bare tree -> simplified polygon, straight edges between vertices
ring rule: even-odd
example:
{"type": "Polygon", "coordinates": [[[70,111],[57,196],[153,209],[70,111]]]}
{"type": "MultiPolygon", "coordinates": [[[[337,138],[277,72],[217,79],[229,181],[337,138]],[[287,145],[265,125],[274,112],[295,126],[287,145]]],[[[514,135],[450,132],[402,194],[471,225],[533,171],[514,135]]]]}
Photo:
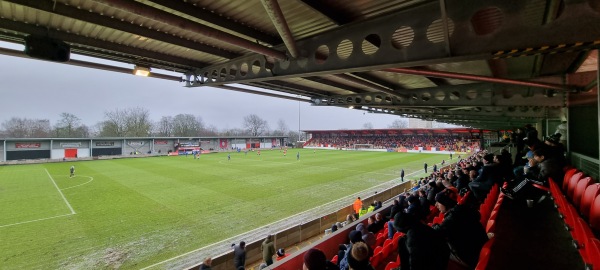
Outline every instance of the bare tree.
{"type": "Polygon", "coordinates": [[[298,131],[297,131],[289,130],[286,135],[288,136],[288,142],[294,143],[300,140],[298,131]]]}
{"type": "Polygon", "coordinates": [[[218,128],[214,125],[210,125],[203,129],[200,135],[205,136],[218,136],[219,132],[218,128]]]}
{"type": "Polygon", "coordinates": [[[55,126],[54,129],[54,133],[56,137],[70,138],[77,137],[87,137],[89,134],[89,129],[84,125],[80,124],[80,118],[73,114],[67,113],[61,113],[61,118],[55,126]]]}
{"type": "Polygon", "coordinates": [[[189,114],[177,114],[173,119],[173,136],[198,136],[203,128],[202,121],[201,123],[201,118],[197,118],[193,115],[189,114]]]}
{"type": "Polygon", "coordinates": [[[155,125],[155,133],[157,136],[161,136],[168,137],[173,136],[173,121],[174,121],[172,116],[163,116],[155,125]]]}
{"type": "Polygon", "coordinates": [[[399,129],[408,128],[408,121],[407,121],[400,119],[395,119],[388,127],[388,128],[393,129],[399,129]]]}
{"type": "Polygon", "coordinates": [[[283,119],[279,119],[277,123],[277,128],[273,133],[273,135],[280,136],[281,136],[285,135],[288,131],[289,130],[287,125],[283,119]]]}
{"type": "Polygon", "coordinates": [[[373,129],[373,124],[370,122],[365,123],[363,125],[363,129],[373,129]]]}
{"type": "Polygon", "coordinates": [[[127,110],[125,124],[126,122],[126,136],[137,137],[145,137],[149,136],[152,128],[152,122],[149,116],[149,111],[143,108],[138,107],[132,108],[127,110]]]}
{"type": "Polygon", "coordinates": [[[124,110],[117,109],[113,111],[105,112],[105,118],[106,120],[100,123],[100,136],[110,136],[123,137],[127,136],[132,137],[144,137],[149,136],[152,126],[149,116],[149,112],[145,109],[137,107],[139,108],[124,109],[124,110]]]}
{"type": "Polygon", "coordinates": [[[243,127],[250,133],[249,135],[253,136],[257,136],[261,135],[265,132],[268,131],[268,124],[266,120],[264,120],[256,115],[252,114],[245,117],[244,118],[244,122],[243,127]]]}
{"type": "Polygon", "coordinates": [[[51,129],[50,126],[50,121],[46,119],[32,119],[14,117],[2,123],[2,127],[6,136],[8,137],[19,138],[27,137],[34,138],[40,138],[49,137],[51,129]]]}

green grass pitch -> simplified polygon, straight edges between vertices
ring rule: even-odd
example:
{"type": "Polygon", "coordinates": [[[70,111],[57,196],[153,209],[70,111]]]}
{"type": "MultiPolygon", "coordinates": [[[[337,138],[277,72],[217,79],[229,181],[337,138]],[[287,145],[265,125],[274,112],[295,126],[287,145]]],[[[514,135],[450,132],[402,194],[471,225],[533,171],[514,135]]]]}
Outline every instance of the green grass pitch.
{"type": "Polygon", "coordinates": [[[407,175],[422,176],[423,161],[429,164],[441,162],[445,155],[347,151],[290,149],[286,157],[278,150],[263,150],[260,157],[254,152],[231,153],[231,160],[227,160],[227,153],[207,154],[196,160],[189,156],[107,160],[23,165],[0,166],[0,269],[101,269],[119,267],[126,269],[141,268],[236,235],[366,189],[372,186],[398,178],[400,169],[404,168],[407,175]],[[68,171],[71,164],[76,166],[76,177],[70,179],[68,171]],[[299,151],[300,161],[295,157],[299,151]]]}

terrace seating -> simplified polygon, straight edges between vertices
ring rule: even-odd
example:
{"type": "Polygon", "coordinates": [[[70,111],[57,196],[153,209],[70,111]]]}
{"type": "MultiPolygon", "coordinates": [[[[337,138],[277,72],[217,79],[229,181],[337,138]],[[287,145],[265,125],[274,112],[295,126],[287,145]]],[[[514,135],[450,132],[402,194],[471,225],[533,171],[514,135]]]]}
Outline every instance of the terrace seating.
{"type": "Polygon", "coordinates": [[[482,248],[481,253],[480,251],[479,261],[475,269],[476,270],[483,270],[487,269],[487,264],[488,266],[491,250],[491,249],[495,241],[495,238],[492,238],[486,242],[482,248]]]}
{"type": "Polygon", "coordinates": [[[598,183],[587,186],[581,199],[579,210],[583,217],[585,218],[589,217],[590,209],[592,204],[594,200],[600,193],[600,183],[598,183]]]}
{"type": "Polygon", "coordinates": [[[591,177],[585,177],[578,182],[576,186],[573,194],[572,201],[575,207],[579,209],[581,203],[581,199],[584,193],[586,188],[592,183],[592,181],[591,177]]]}
{"type": "Polygon", "coordinates": [[[597,196],[594,200],[591,206],[589,214],[589,222],[592,229],[596,230],[600,230],[600,196],[597,196]]]}
{"type": "Polygon", "coordinates": [[[574,191],[577,184],[583,176],[583,174],[582,172],[578,172],[571,177],[568,184],[566,192],[565,192],[568,198],[572,198],[573,196],[574,191]]]}

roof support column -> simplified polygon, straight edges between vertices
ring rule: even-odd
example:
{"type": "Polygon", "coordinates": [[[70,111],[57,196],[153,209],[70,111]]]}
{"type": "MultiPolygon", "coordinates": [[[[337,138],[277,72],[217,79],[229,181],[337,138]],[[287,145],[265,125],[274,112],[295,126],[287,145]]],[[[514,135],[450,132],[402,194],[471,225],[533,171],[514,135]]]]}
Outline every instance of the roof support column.
{"type": "Polygon", "coordinates": [[[260,0],[270,18],[272,22],[276,28],[290,54],[294,58],[298,58],[299,54],[294,38],[288,25],[286,21],[282,11],[277,1],[278,0],[260,0]]]}

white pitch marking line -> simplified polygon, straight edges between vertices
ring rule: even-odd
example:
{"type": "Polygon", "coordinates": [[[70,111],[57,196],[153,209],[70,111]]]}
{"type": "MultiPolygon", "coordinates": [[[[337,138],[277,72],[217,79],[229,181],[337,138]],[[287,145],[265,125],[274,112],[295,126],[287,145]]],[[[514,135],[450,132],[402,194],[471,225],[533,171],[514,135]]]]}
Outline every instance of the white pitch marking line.
{"type": "Polygon", "coordinates": [[[17,225],[29,223],[46,220],[62,217],[74,215],[74,213],[70,214],[67,214],[61,215],[45,218],[44,218],[33,220],[21,222],[10,224],[4,225],[0,225],[0,228],[2,228],[17,225]]]}
{"type": "Polygon", "coordinates": [[[47,169],[45,169],[46,172],[49,177],[59,193],[71,211],[71,214],[76,214],[76,213],[62,192],[57,185],[52,177],[49,173],[47,169]]]}
{"type": "Polygon", "coordinates": [[[65,190],[81,186],[89,183],[93,181],[94,179],[93,177],[87,176],[79,176],[82,177],[86,177],[90,179],[90,180],[84,183],[70,187],[64,188],[61,190],[65,190]]]}

